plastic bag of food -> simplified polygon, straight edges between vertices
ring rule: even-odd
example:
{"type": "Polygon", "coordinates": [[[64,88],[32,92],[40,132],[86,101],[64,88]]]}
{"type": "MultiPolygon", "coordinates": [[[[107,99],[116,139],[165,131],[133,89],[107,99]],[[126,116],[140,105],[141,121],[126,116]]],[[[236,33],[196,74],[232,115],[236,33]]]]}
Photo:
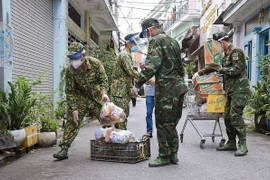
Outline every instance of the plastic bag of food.
{"type": "Polygon", "coordinates": [[[116,123],[123,122],[125,120],[126,116],[122,108],[119,107],[114,104],[115,103],[110,102],[106,102],[102,107],[100,114],[100,123],[103,125],[111,125],[116,123]]]}
{"type": "Polygon", "coordinates": [[[95,132],[95,137],[96,141],[104,142],[104,141],[108,142],[109,140],[110,135],[113,130],[113,127],[108,127],[110,128],[98,128],[95,132]]]}
{"type": "Polygon", "coordinates": [[[113,143],[122,143],[135,142],[136,138],[135,137],[133,132],[132,134],[132,132],[128,130],[124,130],[116,129],[111,132],[109,141],[113,143]]]}

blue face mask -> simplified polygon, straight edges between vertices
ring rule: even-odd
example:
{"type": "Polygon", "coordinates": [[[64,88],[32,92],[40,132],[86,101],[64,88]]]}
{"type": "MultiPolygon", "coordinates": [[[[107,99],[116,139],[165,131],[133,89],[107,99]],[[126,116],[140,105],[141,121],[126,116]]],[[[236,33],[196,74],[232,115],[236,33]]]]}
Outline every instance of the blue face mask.
{"type": "Polygon", "coordinates": [[[131,52],[137,52],[138,50],[138,46],[134,46],[131,48],[131,52]]]}

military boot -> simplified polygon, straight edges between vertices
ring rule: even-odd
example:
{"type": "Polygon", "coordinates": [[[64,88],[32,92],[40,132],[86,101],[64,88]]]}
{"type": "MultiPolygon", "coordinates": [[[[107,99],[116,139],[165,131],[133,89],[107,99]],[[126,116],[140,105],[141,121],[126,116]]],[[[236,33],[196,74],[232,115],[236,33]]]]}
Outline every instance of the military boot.
{"type": "Polygon", "coordinates": [[[231,140],[227,141],[227,143],[222,147],[217,147],[216,150],[219,151],[236,151],[237,149],[236,142],[232,140],[231,140]]]}
{"type": "Polygon", "coordinates": [[[173,164],[177,164],[179,161],[177,153],[171,153],[170,158],[170,162],[173,164]]]}
{"type": "Polygon", "coordinates": [[[53,155],[53,157],[59,160],[69,159],[68,158],[68,150],[66,149],[61,149],[58,153],[53,155]]]}
{"type": "Polygon", "coordinates": [[[243,156],[247,154],[248,150],[246,145],[246,141],[244,140],[240,140],[238,150],[235,152],[235,156],[243,156]]]}
{"type": "Polygon", "coordinates": [[[158,156],[152,163],[149,163],[149,167],[158,167],[163,166],[170,165],[170,159],[167,157],[162,157],[158,156]]]}

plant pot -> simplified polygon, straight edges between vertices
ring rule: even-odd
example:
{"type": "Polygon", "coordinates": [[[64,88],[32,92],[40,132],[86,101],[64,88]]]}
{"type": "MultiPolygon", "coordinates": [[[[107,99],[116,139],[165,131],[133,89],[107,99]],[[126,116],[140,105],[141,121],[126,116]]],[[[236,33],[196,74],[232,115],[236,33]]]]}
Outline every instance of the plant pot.
{"type": "Polygon", "coordinates": [[[21,145],[25,139],[26,137],[26,133],[25,129],[21,129],[17,130],[13,130],[9,131],[13,134],[14,138],[14,141],[16,145],[16,147],[21,146],[21,145]]]}
{"type": "Polygon", "coordinates": [[[55,132],[41,132],[39,133],[38,134],[38,140],[39,146],[44,147],[50,147],[56,144],[56,139],[57,141],[56,134],[55,132]]]}
{"type": "Polygon", "coordinates": [[[7,136],[0,136],[0,150],[12,148],[16,146],[15,142],[14,141],[14,137],[10,135],[5,135],[7,136]]]}
{"type": "Polygon", "coordinates": [[[266,121],[265,112],[263,112],[255,114],[255,118],[254,119],[256,131],[258,131],[264,133],[266,130],[267,132],[267,126],[266,121]],[[259,117],[262,115],[261,119],[260,120],[259,122],[259,117]]]}

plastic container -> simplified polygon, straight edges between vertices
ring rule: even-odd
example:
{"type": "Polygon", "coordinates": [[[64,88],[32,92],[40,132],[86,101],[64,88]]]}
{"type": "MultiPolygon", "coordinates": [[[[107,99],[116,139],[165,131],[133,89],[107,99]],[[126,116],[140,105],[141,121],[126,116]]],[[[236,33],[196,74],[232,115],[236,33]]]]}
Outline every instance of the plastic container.
{"type": "Polygon", "coordinates": [[[99,142],[95,140],[91,140],[90,142],[91,156],[91,160],[106,161],[115,162],[128,163],[132,163],[132,164],[146,160],[150,157],[150,140],[151,139],[147,138],[138,142],[131,142],[124,144],[113,143],[99,142]]]}

